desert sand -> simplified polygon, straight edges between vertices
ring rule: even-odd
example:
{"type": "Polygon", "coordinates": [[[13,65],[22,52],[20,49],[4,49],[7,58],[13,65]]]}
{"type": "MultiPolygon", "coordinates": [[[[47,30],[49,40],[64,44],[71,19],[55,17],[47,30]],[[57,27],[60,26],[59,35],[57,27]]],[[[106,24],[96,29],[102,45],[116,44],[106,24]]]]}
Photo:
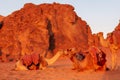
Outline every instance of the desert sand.
{"type": "MultiPolygon", "coordinates": [[[[36,70],[20,71],[16,71],[14,70],[15,66],[15,62],[1,63],[0,64],[0,71],[1,75],[0,76],[0,80],[120,80],[120,67],[118,67],[118,69],[114,71],[108,71],[104,72],[100,71],[99,72],[89,71],[80,72],[73,70],[72,69],[72,65],[71,61],[67,58],[65,57],[61,57],[63,58],[58,59],[55,63],[49,66],[44,70],[36,70]]],[[[120,63],[120,59],[118,62],[120,63]]]]}

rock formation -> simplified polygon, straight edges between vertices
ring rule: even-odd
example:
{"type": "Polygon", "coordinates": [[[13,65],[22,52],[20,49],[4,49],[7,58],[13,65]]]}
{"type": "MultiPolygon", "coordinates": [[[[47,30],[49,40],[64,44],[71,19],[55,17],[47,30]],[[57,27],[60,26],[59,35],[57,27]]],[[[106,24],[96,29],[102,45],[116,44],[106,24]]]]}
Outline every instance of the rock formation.
{"type": "Polygon", "coordinates": [[[0,30],[2,28],[3,24],[4,16],[1,16],[0,14],[0,30]]]}
{"type": "Polygon", "coordinates": [[[0,47],[2,55],[2,61],[12,60],[15,59],[19,59],[19,56],[27,54],[36,53],[40,53],[40,54],[44,51],[50,51],[54,53],[55,53],[60,49],[74,48],[79,48],[83,50],[87,49],[88,47],[88,39],[90,34],[91,36],[91,32],[90,28],[85,21],[84,21],[79,17],[77,15],[74,10],[74,9],[71,5],[65,4],[60,4],[56,3],[50,4],[43,4],[37,5],[30,3],[26,4],[25,3],[24,7],[17,11],[16,11],[4,18],[3,23],[4,23],[1,29],[0,30],[0,47]]]}
{"type": "Polygon", "coordinates": [[[120,49],[120,22],[116,27],[114,31],[112,32],[114,37],[114,41],[116,42],[114,42],[120,49]]]}
{"type": "Polygon", "coordinates": [[[4,17],[5,16],[0,15],[0,22],[3,21],[4,17]]]}
{"type": "Polygon", "coordinates": [[[112,70],[114,70],[118,69],[117,57],[118,58],[119,58],[118,53],[119,48],[120,50],[120,40],[119,42],[120,38],[120,22],[113,32],[109,33],[108,32],[107,40],[109,40],[111,53],[112,53],[112,70]]]}
{"type": "MultiPolygon", "coordinates": [[[[111,59],[112,65],[110,66],[112,66],[111,70],[113,70],[117,69],[118,65],[117,67],[117,59],[118,51],[120,47],[119,36],[120,36],[120,32],[119,27],[120,29],[120,23],[115,29],[113,32],[107,34],[107,38],[105,39],[104,40],[103,33],[101,33],[101,32],[96,35],[99,37],[99,41],[102,47],[105,47],[109,49],[111,53],[111,57],[112,61],[111,59]]],[[[106,52],[107,54],[107,51],[106,52]]],[[[109,55],[110,55],[110,54],[109,53],[109,55]]]]}

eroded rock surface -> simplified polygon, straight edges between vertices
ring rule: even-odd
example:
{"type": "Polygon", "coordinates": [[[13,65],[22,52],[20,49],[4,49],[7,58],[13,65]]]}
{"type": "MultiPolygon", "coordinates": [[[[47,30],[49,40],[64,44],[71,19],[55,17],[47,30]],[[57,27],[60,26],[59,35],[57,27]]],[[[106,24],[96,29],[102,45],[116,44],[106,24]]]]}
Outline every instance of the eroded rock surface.
{"type": "Polygon", "coordinates": [[[7,61],[8,58],[9,60],[16,59],[20,59],[18,58],[22,55],[34,53],[42,53],[45,51],[52,51],[53,53],[60,49],[74,48],[79,48],[83,50],[87,49],[88,47],[88,40],[89,36],[87,35],[91,35],[91,31],[90,28],[85,21],[84,21],[79,17],[77,15],[74,10],[74,9],[71,5],[65,4],[60,4],[56,3],[50,4],[43,4],[37,5],[30,3],[26,4],[25,3],[24,7],[19,10],[14,12],[6,17],[5,17],[3,22],[4,24],[0,30],[0,46],[2,54],[2,61],[7,61]]]}

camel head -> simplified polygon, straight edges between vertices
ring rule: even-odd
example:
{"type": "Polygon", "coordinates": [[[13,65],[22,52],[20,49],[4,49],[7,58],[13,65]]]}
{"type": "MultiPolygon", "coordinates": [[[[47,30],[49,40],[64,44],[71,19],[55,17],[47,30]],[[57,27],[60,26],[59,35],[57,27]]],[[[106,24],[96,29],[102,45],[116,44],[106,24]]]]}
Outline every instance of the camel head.
{"type": "Polygon", "coordinates": [[[65,56],[69,56],[74,54],[77,50],[76,48],[71,48],[64,50],[63,53],[65,56]]]}

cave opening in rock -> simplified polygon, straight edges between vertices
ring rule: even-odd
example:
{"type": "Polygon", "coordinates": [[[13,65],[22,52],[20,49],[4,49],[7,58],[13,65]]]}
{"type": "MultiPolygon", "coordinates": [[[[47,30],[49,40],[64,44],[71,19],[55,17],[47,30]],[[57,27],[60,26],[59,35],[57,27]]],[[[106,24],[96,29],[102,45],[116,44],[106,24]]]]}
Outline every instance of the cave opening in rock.
{"type": "Polygon", "coordinates": [[[52,30],[52,26],[50,20],[48,20],[48,25],[47,26],[49,37],[49,46],[48,50],[53,51],[55,48],[55,41],[54,34],[52,30]]]}

